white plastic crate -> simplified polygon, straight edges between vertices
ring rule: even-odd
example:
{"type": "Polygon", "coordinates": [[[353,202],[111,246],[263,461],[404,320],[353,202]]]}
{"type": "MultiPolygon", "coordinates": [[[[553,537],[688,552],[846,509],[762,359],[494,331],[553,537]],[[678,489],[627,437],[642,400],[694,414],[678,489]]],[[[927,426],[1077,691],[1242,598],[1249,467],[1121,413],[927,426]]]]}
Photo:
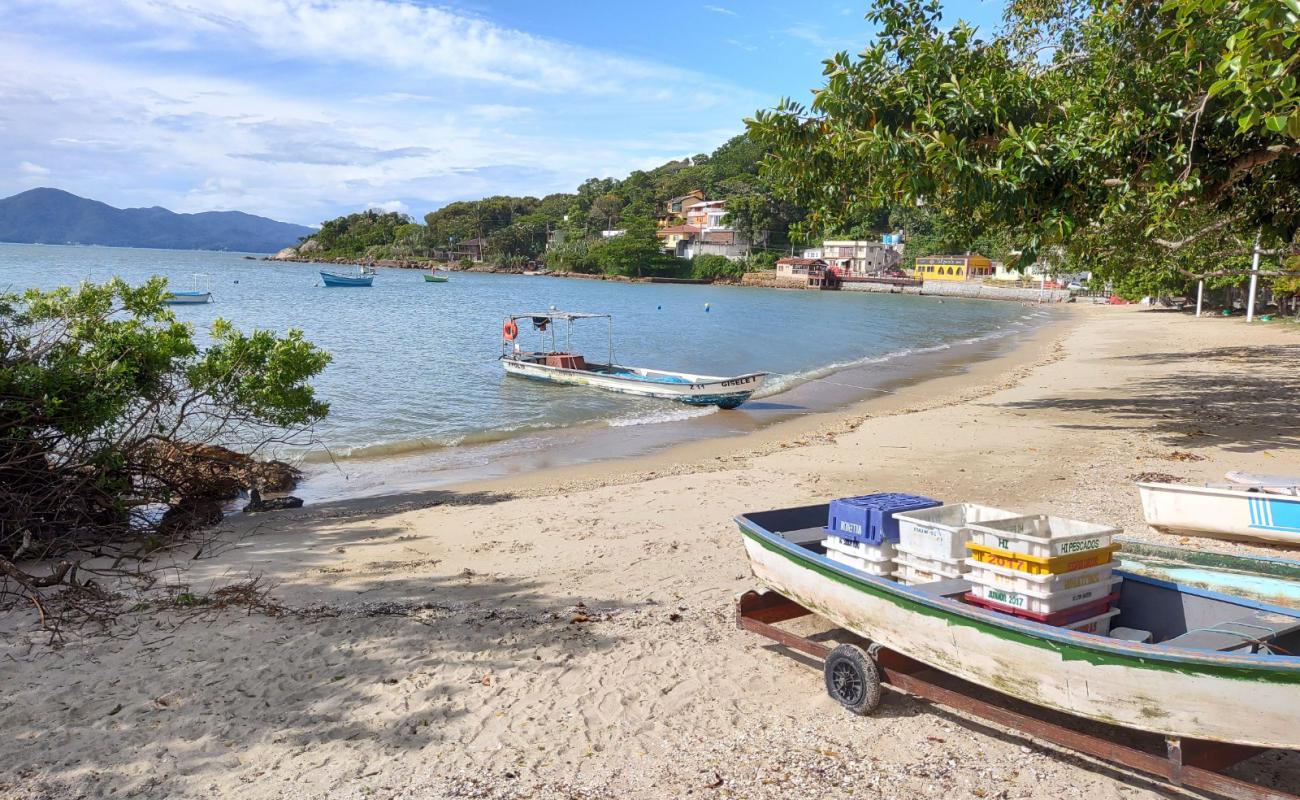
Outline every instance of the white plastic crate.
{"type": "Polygon", "coordinates": [[[933,558],[905,548],[900,544],[897,548],[896,563],[905,563],[914,568],[927,572],[941,574],[948,578],[954,578],[963,577],[969,568],[964,559],[938,558],[933,558]]]}
{"type": "Polygon", "coordinates": [[[823,540],[822,544],[828,552],[834,550],[844,554],[876,562],[892,561],[897,553],[894,543],[884,542],[878,545],[874,545],[832,536],[823,540]]]}
{"type": "Polygon", "coordinates": [[[1020,610],[1038,614],[1050,614],[1088,603],[1102,600],[1113,592],[1122,579],[1118,577],[1113,577],[1101,582],[1074,590],[1055,593],[1041,593],[1015,592],[981,583],[974,572],[965,576],[971,581],[973,593],[978,597],[1020,610]]]}
{"type": "Polygon", "coordinates": [[[1112,561],[1100,566],[1058,574],[1034,574],[974,559],[967,559],[966,564],[970,571],[969,580],[993,587],[1019,593],[1027,593],[1039,596],[1067,592],[1105,582],[1110,579],[1116,562],[1112,561]]]}
{"type": "Polygon", "coordinates": [[[963,573],[958,573],[947,570],[918,566],[904,556],[900,556],[895,562],[895,575],[899,581],[908,585],[914,585],[930,583],[964,577],[963,573]]]}
{"type": "Polygon", "coordinates": [[[893,516],[899,525],[900,544],[914,554],[935,558],[962,559],[966,554],[966,544],[970,534],[969,525],[976,523],[1014,518],[1020,516],[1015,512],[969,503],[961,503],[907,512],[898,512],[893,516]]]}
{"type": "Polygon", "coordinates": [[[894,564],[893,560],[881,561],[874,561],[847,554],[833,549],[828,549],[825,554],[829,559],[846,565],[870,575],[882,577],[892,576],[894,572],[894,564]]]}
{"type": "Polygon", "coordinates": [[[1039,558],[1049,558],[1077,554],[1110,546],[1113,536],[1120,532],[1117,528],[1086,522],[1044,515],[1037,515],[975,523],[969,526],[971,543],[1015,553],[1022,553],[1039,558]]]}
{"type": "Polygon", "coordinates": [[[1100,615],[1063,626],[1076,632],[1093,634],[1100,636],[1109,636],[1111,628],[1112,619],[1120,613],[1120,609],[1112,609],[1100,615]]]}

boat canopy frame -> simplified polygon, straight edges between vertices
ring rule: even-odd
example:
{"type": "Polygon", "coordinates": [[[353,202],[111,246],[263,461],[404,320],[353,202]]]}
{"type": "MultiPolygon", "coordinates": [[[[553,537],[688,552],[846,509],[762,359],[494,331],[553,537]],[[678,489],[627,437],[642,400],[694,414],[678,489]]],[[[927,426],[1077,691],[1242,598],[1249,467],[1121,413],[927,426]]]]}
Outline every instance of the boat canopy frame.
{"type": "MultiPolygon", "coordinates": [[[[555,322],[566,322],[564,353],[571,353],[572,326],[574,321],[601,319],[608,320],[608,351],[607,366],[615,364],[615,356],[613,340],[613,315],[552,310],[544,312],[521,313],[509,315],[506,320],[507,324],[512,322],[517,324],[521,321],[529,321],[540,335],[541,346],[545,348],[546,336],[549,329],[551,345],[550,352],[557,352],[558,345],[555,322]],[[542,319],[546,321],[539,324],[542,319]]],[[[520,352],[518,340],[511,342],[503,339],[503,357],[510,354],[510,344],[514,345],[515,354],[520,352]]]]}

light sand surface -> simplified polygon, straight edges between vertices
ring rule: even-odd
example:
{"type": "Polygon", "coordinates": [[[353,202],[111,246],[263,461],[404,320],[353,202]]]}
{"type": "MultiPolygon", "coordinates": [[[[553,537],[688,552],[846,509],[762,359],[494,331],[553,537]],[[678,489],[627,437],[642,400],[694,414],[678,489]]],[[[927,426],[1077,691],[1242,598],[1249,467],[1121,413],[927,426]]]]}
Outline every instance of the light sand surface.
{"type": "MultiPolygon", "coordinates": [[[[233,523],[218,556],[177,563],[172,579],[200,595],[254,573],[275,581],[280,617],[229,609],[179,623],[178,613],[141,610],[122,623],[126,638],[73,637],[60,649],[48,649],[25,613],[4,619],[0,797],[315,798],[534,797],[895,797],[1118,798],[1167,796],[1142,779],[893,693],[871,718],[850,717],[825,695],[819,668],[734,628],[733,598],[753,585],[732,516],[884,489],[1112,523],[1147,537],[1131,475],[1159,471],[1203,483],[1233,469],[1300,475],[1300,329],[1288,324],[1255,325],[1122,308],[1079,307],[1008,355],[839,413],[785,423],[737,440],[695,443],[637,460],[607,462],[421,495],[326,505],[233,523]]],[[[1296,761],[1264,756],[1240,768],[1262,779],[1297,781],[1296,761]]],[[[1282,550],[1210,542],[1197,546],[1280,555],[1282,550]]]]}

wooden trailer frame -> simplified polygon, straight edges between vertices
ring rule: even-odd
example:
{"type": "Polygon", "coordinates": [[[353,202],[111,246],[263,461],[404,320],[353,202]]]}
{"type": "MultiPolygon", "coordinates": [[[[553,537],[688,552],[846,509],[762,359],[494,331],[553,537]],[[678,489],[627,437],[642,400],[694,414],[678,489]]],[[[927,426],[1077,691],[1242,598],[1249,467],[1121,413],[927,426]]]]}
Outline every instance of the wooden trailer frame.
{"type": "MultiPolygon", "coordinates": [[[[941,672],[877,643],[869,643],[866,649],[880,674],[881,685],[966,713],[1096,759],[1149,775],[1176,787],[1193,788],[1235,800],[1300,800],[1300,795],[1224,775],[1223,770],[1265,751],[1261,748],[1192,739],[1166,737],[1164,755],[1120,744],[1116,741],[1012,710],[999,704],[939,685],[926,675],[941,672]]],[[[737,627],[759,634],[781,645],[824,661],[833,648],[775,626],[779,623],[816,613],[774,591],[749,591],[740,596],[737,603],[737,627]]],[[[1088,721],[1088,726],[1121,732],[1129,729],[1088,721]]]]}

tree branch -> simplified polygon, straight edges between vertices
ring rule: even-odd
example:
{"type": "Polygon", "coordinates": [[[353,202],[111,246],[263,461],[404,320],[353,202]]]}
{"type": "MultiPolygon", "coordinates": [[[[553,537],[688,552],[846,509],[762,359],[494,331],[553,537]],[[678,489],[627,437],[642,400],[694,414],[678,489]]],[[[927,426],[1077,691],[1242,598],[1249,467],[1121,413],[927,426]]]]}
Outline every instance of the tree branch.
{"type": "Polygon", "coordinates": [[[1170,251],[1176,251],[1205,235],[1221,229],[1235,221],[1236,217],[1222,217],[1206,227],[1192,233],[1180,240],[1167,240],[1153,237],[1152,241],[1170,251]]]}

